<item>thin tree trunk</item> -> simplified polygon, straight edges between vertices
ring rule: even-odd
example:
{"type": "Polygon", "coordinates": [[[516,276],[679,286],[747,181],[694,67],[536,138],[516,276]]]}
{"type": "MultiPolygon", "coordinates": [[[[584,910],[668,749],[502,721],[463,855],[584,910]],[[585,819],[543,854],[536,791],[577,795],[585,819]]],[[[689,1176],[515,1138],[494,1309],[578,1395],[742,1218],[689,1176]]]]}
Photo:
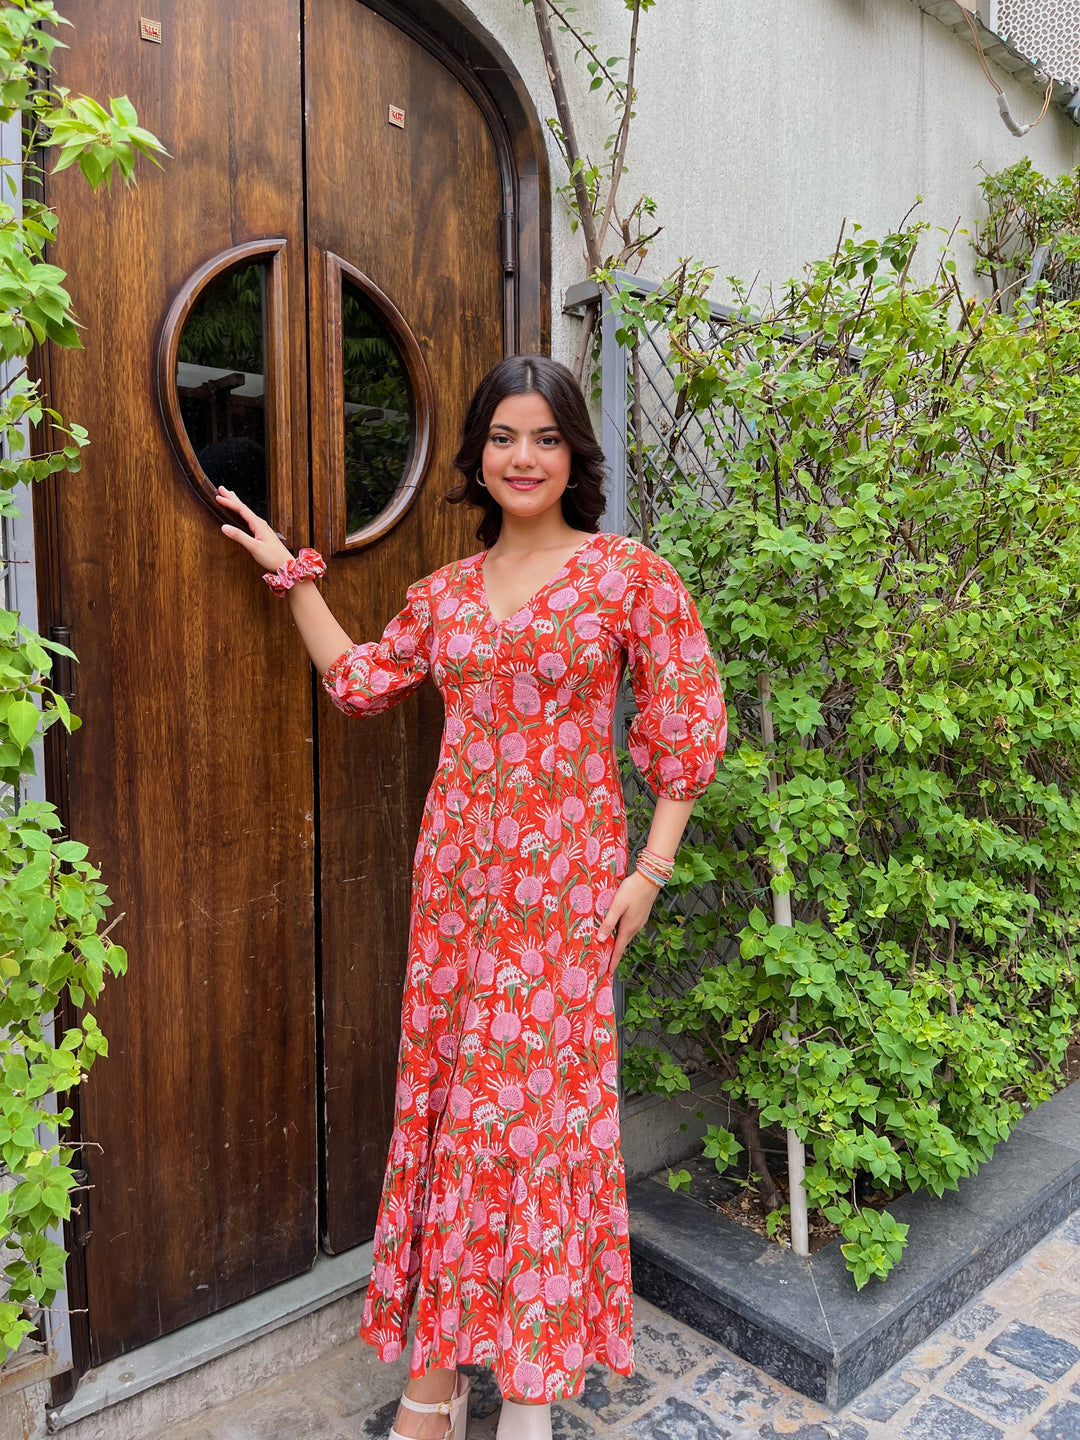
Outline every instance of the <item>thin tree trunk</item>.
{"type": "Polygon", "coordinates": [[[738,1117],[738,1124],[746,1149],[751,1171],[759,1177],[758,1192],[765,1214],[782,1208],[783,1198],[772,1177],[762,1142],[758,1105],[748,1098],[738,1117]]]}

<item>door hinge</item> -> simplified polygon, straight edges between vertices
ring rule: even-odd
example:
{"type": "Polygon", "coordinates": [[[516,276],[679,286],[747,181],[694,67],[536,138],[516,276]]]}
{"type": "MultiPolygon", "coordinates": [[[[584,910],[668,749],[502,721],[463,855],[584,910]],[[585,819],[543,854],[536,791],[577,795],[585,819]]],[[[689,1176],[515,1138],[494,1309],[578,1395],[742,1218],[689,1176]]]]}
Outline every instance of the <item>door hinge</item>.
{"type": "MultiPolygon", "coordinates": [[[[74,700],[73,681],[73,669],[70,657],[63,655],[53,655],[52,675],[53,687],[66,701],[74,700]]],[[[70,648],[71,644],[71,635],[69,627],[62,625],[52,625],[49,631],[49,639],[70,648]]]]}
{"type": "Polygon", "coordinates": [[[72,1172],[77,1194],[77,1203],[72,1204],[69,1226],[70,1240],[74,1248],[84,1247],[92,1237],[92,1231],[90,1223],[90,1175],[87,1169],[79,1169],[72,1172]]]}
{"type": "Polygon", "coordinates": [[[502,266],[504,273],[512,273],[516,272],[517,242],[516,213],[509,211],[500,213],[500,242],[502,266]]]}

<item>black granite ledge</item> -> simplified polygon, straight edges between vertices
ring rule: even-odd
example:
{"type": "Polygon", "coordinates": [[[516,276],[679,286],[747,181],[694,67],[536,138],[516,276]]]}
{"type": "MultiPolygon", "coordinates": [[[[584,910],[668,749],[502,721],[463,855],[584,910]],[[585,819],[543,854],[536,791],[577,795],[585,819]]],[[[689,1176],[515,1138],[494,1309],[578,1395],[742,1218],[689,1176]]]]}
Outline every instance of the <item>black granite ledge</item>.
{"type": "Polygon", "coordinates": [[[1080,1085],[1078,1081],[1026,1116],[980,1171],[940,1199],[923,1193],[898,1198],[888,1209],[910,1227],[905,1255],[884,1285],[874,1279],[858,1293],[836,1243],[805,1260],[651,1179],[633,1186],[629,1193],[634,1288],[639,1294],[810,1398],[836,1409],[844,1406],[1080,1206],[1080,1085]]]}

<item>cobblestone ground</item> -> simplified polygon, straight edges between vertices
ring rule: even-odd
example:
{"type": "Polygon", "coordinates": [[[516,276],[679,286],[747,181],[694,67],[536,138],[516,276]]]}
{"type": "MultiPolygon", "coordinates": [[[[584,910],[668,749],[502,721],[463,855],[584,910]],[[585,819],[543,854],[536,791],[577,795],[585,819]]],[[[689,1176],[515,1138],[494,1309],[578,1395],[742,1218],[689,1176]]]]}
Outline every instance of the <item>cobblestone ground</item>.
{"type": "MultiPolygon", "coordinates": [[[[555,1440],[800,1440],[1080,1440],[1080,1216],[1078,1212],[843,1411],[833,1415],[641,1300],[635,1302],[637,1372],[626,1380],[595,1370],[582,1397],[553,1408],[555,1440]]],[[[405,1374],[405,1365],[381,1366],[367,1347],[355,1340],[308,1366],[200,1418],[199,1422],[163,1431],[157,1440],[382,1440],[388,1433],[405,1374]]],[[[476,1374],[469,1440],[494,1440],[499,1396],[488,1374],[476,1374]]]]}

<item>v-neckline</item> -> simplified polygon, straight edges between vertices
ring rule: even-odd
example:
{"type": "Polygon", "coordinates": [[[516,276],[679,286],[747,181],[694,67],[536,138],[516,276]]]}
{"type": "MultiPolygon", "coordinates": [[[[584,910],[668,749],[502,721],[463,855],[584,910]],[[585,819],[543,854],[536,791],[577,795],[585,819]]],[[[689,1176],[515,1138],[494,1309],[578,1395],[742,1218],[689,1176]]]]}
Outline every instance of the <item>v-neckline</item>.
{"type": "Polygon", "coordinates": [[[502,626],[523,610],[533,605],[555,582],[570,566],[580,552],[597,539],[597,535],[588,535],[562,563],[556,571],[507,616],[501,619],[495,617],[489,602],[483,570],[483,562],[489,550],[481,551],[475,560],[475,567],[479,582],[479,587],[482,603],[488,617],[497,626],[502,626]]]}

